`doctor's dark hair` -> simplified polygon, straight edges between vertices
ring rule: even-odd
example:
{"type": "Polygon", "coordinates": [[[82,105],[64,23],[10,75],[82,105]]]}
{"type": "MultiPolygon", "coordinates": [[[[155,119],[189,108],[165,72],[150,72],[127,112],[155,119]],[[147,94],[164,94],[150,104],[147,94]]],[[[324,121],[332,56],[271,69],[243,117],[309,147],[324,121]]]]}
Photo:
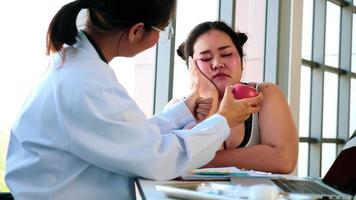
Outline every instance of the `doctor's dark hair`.
{"type": "Polygon", "coordinates": [[[83,9],[88,9],[89,16],[88,18],[87,25],[91,25],[99,30],[108,32],[111,31],[124,30],[139,22],[145,23],[145,29],[152,30],[151,26],[160,27],[164,27],[169,23],[171,18],[174,14],[176,5],[176,0],[77,0],[63,6],[57,13],[52,20],[47,31],[47,54],[54,52],[61,52],[64,44],[73,45],[77,41],[78,31],[76,21],[79,12],[83,9]]]}
{"type": "Polygon", "coordinates": [[[243,50],[243,46],[247,40],[248,38],[245,33],[236,32],[230,27],[225,23],[221,21],[216,21],[212,22],[208,21],[197,25],[189,34],[186,40],[179,46],[177,50],[177,54],[184,60],[185,60],[188,66],[189,66],[189,59],[188,61],[189,56],[193,56],[194,52],[194,48],[193,50],[194,45],[199,37],[204,34],[212,30],[217,30],[226,33],[231,39],[239,54],[241,59],[241,63],[242,63],[242,59],[244,55],[243,50]]]}

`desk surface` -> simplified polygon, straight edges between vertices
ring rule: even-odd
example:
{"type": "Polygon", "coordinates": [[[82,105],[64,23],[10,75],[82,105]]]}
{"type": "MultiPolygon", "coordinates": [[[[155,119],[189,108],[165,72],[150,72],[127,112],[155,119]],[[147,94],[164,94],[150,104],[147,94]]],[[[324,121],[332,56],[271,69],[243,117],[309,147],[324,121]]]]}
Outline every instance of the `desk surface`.
{"type": "MultiPolygon", "coordinates": [[[[163,192],[159,191],[157,191],[155,187],[156,185],[165,184],[170,183],[168,184],[185,183],[189,182],[192,183],[212,182],[223,183],[227,184],[232,183],[228,180],[223,181],[219,180],[199,180],[181,181],[177,180],[163,181],[155,181],[141,178],[136,181],[138,192],[138,193],[136,192],[137,200],[153,200],[172,199],[172,200],[175,198],[170,198],[166,196],[163,192]],[[139,192],[140,197],[138,194],[139,192]]],[[[277,176],[281,176],[287,178],[291,178],[296,177],[289,175],[275,175],[277,176]]]]}
{"type": "MultiPolygon", "coordinates": [[[[142,179],[138,179],[137,183],[138,189],[143,200],[165,200],[169,199],[170,200],[175,200],[172,198],[168,198],[170,197],[165,196],[165,194],[155,189],[155,185],[167,183],[181,183],[185,182],[186,183],[188,181],[155,181],[142,179]]],[[[230,181],[215,181],[213,182],[226,183],[230,183],[230,181]]],[[[189,181],[192,182],[196,182],[198,183],[203,182],[207,182],[205,181],[189,181]]]]}

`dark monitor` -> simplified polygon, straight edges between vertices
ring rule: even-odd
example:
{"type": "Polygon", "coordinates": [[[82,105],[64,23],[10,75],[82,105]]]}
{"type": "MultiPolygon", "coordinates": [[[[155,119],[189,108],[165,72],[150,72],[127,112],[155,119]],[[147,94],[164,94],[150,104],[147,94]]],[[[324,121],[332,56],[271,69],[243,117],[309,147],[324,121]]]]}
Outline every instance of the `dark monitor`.
{"type": "Polygon", "coordinates": [[[322,181],[326,184],[343,192],[354,195],[356,194],[356,136],[355,132],[348,142],[345,144],[344,148],[337,157],[325,176],[322,181]]]}

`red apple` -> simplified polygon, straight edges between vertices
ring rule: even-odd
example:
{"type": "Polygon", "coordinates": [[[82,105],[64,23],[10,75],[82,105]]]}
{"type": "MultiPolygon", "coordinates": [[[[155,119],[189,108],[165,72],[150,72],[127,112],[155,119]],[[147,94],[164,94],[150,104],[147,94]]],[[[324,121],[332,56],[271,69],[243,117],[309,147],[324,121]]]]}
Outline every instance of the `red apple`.
{"type": "Polygon", "coordinates": [[[238,83],[233,86],[232,94],[233,93],[235,99],[239,99],[248,98],[254,97],[258,95],[258,93],[255,88],[245,84],[239,83],[238,83]]]}

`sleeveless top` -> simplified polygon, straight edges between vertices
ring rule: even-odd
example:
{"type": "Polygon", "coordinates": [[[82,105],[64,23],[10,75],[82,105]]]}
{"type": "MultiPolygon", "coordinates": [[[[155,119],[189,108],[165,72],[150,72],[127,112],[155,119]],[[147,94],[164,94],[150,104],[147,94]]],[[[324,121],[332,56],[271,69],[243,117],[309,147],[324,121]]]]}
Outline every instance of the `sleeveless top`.
{"type": "Polygon", "coordinates": [[[258,113],[253,113],[245,122],[245,132],[244,137],[241,143],[237,148],[250,146],[258,144],[261,144],[260,129],[259,131],[258,120],[258,113]]]}
{"type": "MultiPolygon", "coordinates": [[[[244,137],[240,145],[235,148],[237,148],[250,146],[258,144],[261,144],[261,139],[259,127],[259,117],[258,113],[254,113],[245,121],[244,126],[245,124],[245,132],[244,137]]],[[[260,83],[257,83],[255,88],[258,92],[258,88],[260,83]]]]}

